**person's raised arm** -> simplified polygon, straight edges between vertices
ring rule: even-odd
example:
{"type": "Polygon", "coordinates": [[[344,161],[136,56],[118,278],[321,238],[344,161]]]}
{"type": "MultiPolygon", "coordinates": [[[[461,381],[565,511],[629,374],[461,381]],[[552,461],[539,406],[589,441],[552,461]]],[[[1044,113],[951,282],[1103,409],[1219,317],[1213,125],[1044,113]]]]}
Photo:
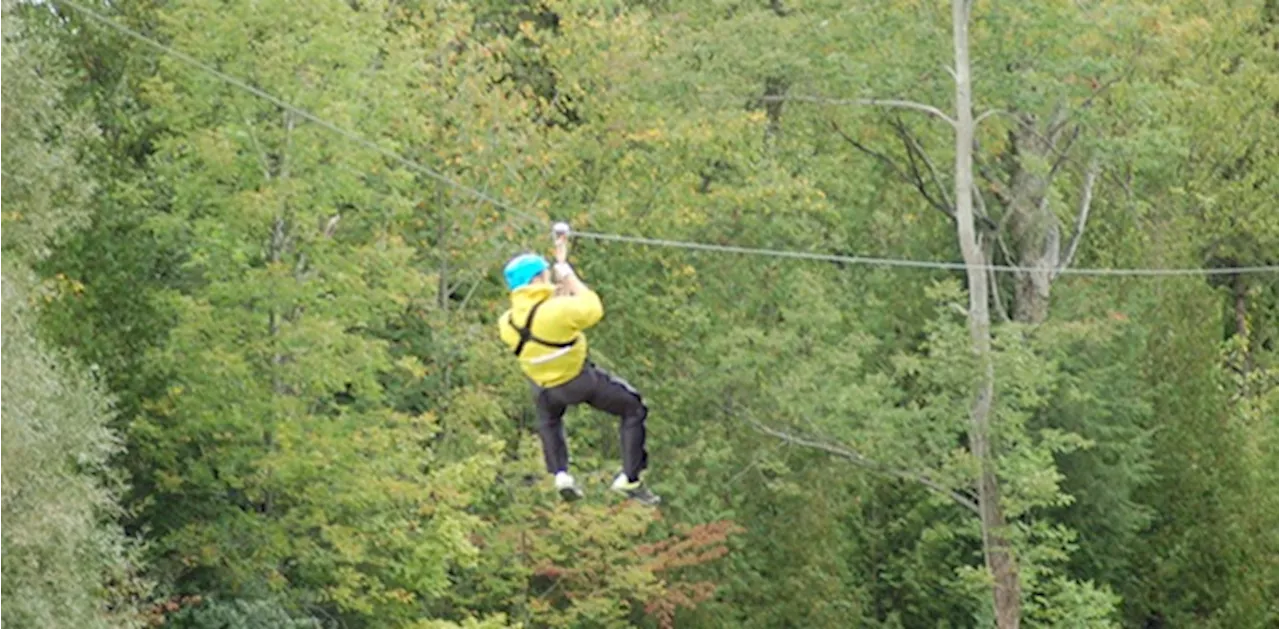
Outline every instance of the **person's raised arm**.
{"type": "Polygon", "coordinates": [[[598,322],[603,316],[603,306],[599,296],[577,277],[571,266],[566,263],[556,263],[555,270],[559,280],[559,286],[563,287],[567,294],[564,298],[572,319],[580,330],[591,326],[598,322]]]}
{"type": "Polygon", "coordinates": [[[568,295],[568,310],[575,325],[580,329],[584,329],[597,323],[603,317],[603,306],[599,296],[580,280],[572,268],[567,262],[567,229],[556,234],[556,263],[554,267],[558,289],[557,294],[568,295]]]}

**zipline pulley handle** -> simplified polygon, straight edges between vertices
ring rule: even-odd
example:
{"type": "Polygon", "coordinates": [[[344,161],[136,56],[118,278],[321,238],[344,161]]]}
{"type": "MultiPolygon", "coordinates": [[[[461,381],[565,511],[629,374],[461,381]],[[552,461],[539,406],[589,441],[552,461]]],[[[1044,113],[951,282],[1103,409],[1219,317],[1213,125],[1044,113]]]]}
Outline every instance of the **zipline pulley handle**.
{"type": "Polygon", "coordinates": [[[570,232],[570,228],[567,222],[557,222],[553,224],[553,232],[555,243],[555,250],[556,260],[558,264],[563,264],[567,262],[568,248],[568,236],[570,232]]]}

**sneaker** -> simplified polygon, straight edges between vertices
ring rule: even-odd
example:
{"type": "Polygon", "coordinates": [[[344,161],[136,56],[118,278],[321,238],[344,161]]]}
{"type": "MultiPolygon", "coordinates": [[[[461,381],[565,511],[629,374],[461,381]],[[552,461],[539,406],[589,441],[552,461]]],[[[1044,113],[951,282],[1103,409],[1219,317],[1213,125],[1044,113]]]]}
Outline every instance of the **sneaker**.
{"type": "Polygon", "coordinates": [[[661,503],[661,498],[652,492],[639,480],[631,483],[624,474],[619,474],[611,485],[611,489],[643,504],[653,506],[661,503]]]}
{"type": "Polygon", "coordinates": [[[555,476],[555,486],[562,498],[567,501],[575,501],[584,497],[582,490],[577,485],[573,477],[566,472],[558,472],[555,476]]]}

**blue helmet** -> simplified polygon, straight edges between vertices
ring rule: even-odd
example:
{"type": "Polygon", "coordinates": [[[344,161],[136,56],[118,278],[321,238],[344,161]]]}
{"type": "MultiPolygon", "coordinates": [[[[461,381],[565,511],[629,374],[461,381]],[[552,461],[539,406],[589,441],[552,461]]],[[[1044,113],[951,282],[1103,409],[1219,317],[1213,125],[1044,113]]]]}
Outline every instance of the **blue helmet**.
{"type": "Polygon", "coordinates": [[[516,256],[507,263],[504,269],[504,274],[509,290],[515,290],[526,285],[534,278],[549,268],[548,262],[541,256],[531,253],[516,256]]]}

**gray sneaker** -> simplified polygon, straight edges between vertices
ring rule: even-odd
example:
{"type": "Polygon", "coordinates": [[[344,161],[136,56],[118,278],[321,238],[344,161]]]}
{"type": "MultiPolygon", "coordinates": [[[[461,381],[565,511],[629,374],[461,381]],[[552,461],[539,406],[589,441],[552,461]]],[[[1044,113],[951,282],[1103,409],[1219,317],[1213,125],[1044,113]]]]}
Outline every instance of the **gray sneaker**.
{"type": "Polygon", "coordinates": [[[570,502],[578,500],[584,497],[584,493],[577,485],[573,477],[566,473],[561,472],[555,475],[555,485],[557,490],[563,499],[570,502]]]}
{"type": "Polygon", "coordinates": [[[655,506],[661,503],[661,498],[648,489],[640,480],[630,483],[624,474],[619,474],[611,485],[611,489],[643,504],[650,506],[655,506]]]}

